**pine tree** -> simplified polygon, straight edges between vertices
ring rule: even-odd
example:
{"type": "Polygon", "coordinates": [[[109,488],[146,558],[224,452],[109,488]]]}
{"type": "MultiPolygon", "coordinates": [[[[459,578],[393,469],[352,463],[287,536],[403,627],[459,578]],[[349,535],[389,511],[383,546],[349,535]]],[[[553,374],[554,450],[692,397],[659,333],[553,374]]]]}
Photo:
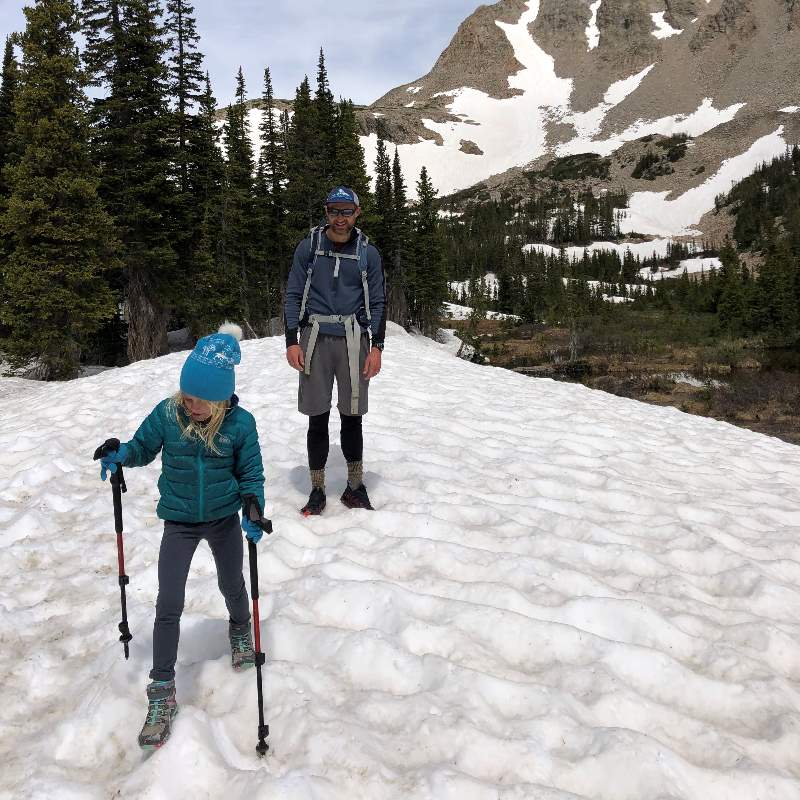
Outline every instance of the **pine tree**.
{"type": "Polygon", "coordinates": [[[398,151],[396,147],[392,167],[392,208],[393,214],[391,224],[393,249],[387,256],[386,266],[388,289],[388,307],[387,318],[402,325],[407,323],[408,314],[406,266],[410,249],[410,225],[406,189],[398,151]]]}
{"type": "MultiPolygon", "coordinates": [[[[336,148],[334,171],[330,181],[330,185],[344,185],[353,189],[360,199],[364,220],[371,220],[373,209],[372,197],[363,148],[360,142],[358,125],[352,100],[341,100],[338,105],[335,136],[336,148]]],[[[364,222],[365,226],[370,222],[364,222]]]]}
{"type": "MultiPolygon", "coordinates": [[[[12,37],[7,37],[0,80],[0,217],[4,213],[10,192],[5,169],[17,159],[19,146],[14,140],[15,115],[14,108],[15,100],[18,89],[18,66],[14,54],[12,37]]],[[[11,250],[11,243],[9,238],[0,232],[0,305],[4,294],[3,286],[4,264],[11,250]]],[[[0,336],[9,333],[0,326],[0,336]]]]}
{"type": "Polygon", "coordinates": [[[720,273],[720,281],[721,289],[717,307],[720,323],[732,333],[737,334],[742,332],[745,324],[746,314],[740,262],[738,255],[732,243],[728,240],[720,252],[720,260],[722,265],[720,273]]]}
{"type": "Polygon", "coordinates": [[[285,219],[284,199],[285,183],[285,151],[280,128],[280,120],[276,111],[270,69],[266,67],[262,100],[262,120],[260,125],[261,151],[259,162],[259,200],[261,207],[259,231],[260,247],[259,260],[265,282],[263,297],[265,317],[270,323],[269,333],[278,332],[272,330],[272,319],[282,319],[279,309],[282,305],[284,276],[289,255],[289,245],[285,219]]]}
{"type": "Polygon", "coordinates": [[[206,75],[204,91],[198,101],[198,112],[190,127],[187,145],[188,193],[196,204],[195,212],[200,224],[192,227],[192,236],[188,243],[188,252],[191,268],[179,307],[195,337],[215,329],[235,305],[235,277],[224,272],[222,259],[223,188],[225,177],[225,165],[219,146],[219,131],[216,121],[216,101],[213,95],[208,75],[206,75]]]}
{"type": "Polygon", "coordinates": [[[261,158],[263,162],[268,191],[277,217],[283,217],[283,194],[286,177],[285,148],[281,133],[280,116],[276,111],[270,69],[266,67],[264,78],[264,88],[262,98],[262,109],[263,115],[259,130],[261,137],[261,158]]]}
{"type": "Polygon", "coordinates": [[[441,236],[438,225],[438,213],[435,203],[436,193],[428,175],[427,169],[423,166],[417,185],[417,203],[412,215],[412,233],[413,239],[411,257],[414,267],[413,272],[409,277],[409,315],[413,324],[426,334],[431,335],[435,333],[440,319],[442,305],[447,295],[446,277],[441,236]]]}
{"type": "Polygon", "coordinates": [[[103,274],[115,265],[115,246],[111,222],[97,194],[98,181],[89,156],[85,88],[74,39],[78,31],[77,10],[72,0],[37,0],[33,6],[24,9],[27,25],[20,39],[23,57],[20,83],[14,103],[14,138],[24,145],[18,160],[5,171],[11,192],[0,226],[14,246],[6,267],[2,321],[10,330],[1,347],[14,366],[23,366],[33,359],[38,361],[37,375],[47,379],[65,379],[77,376],[82,349],[89,338],[114,311],[114,299],[103,274]]]}
{"type": "Polygon", "coordinates": [[[308,78],[306,76],[296,92],[292,116],[288,126],[286,154],[287,174],[287,183],[285,196],[287,213],[287,221],[291,239],[296,240],[304,236],[316,223],[320,215],[324,197],[319,197],[319,188],[316,182],[314,162],[316,147],[315,139],[317,128],[315,118],[316,112],[312,102],[308,78]]]}
{"type": "Polygon", "coordinates": [[[175,253],[173,249],[174,170],[173,121],[167,103],[168,73],[164,58],[167,46],[159,20],[160,8],[158,0],[84,0],[85,62],[93,74],[93,84],[106,90],[94,103],[94,150],[101,173],[101,195],[116,224],[124,267],[123,295],[127,320],[127,354],[130,361],[152,357],[166,351],[166,333],[171,304],[177,301],[182,282],[175,274],[175,253]]]}
{"type": "Polygon", "coordinates": [[[236,313],[243,321],[251,333],[255,332],[253,325],[257,323],[261,313],[260,294],[262,277],[257,271],[255,233],[256,214],[254,176],[254,159],[246,103],[246,88],[241,66],[238,71],[235,102],[228,107],[223,133],[226,161],[226,176],[224,194],[224,220],[223,227],[225,264],[222,271],[229,275],[237,275],[236,281],[239,289],[236,313]]]}
{"type": "Polygon", "coordinates": [[[209,231],[205,228],[203,203],[191,190],[190,173],[203,169],[204,165],[192,165],[191,160],[195,153],[190,142],[196,135],[196,128],[202,124],[199,108],[207,78],[202,71],[203,54],[198,50],[199,37],[192,4],[183,0],[166,0],[165,31],[169,40],[169,94],[173,100],[175,151],[176,190],[172,212],[173,225],[175,233],[172,244],[176,254],[174,281],[179,290],[173,293],[175,311],[181,322],[197,329],[196,315],[189,308],[195,304],[196,292],[194,284],[201,271],[206,269],[210,251],[209,231]]]}
{"type": "Polygon", "coordinates": [[[9,192],[3,173],[4,168],[13,158],[14,153],[19,149],[13,141],[13,134],[15,122],[14,102],[18,87],[18,65],[14,57],[13,42],[11,36],[6,38],[0,83],[0,205],[9,192]]]}
{"type": "Polygon", "coordinates": [[[199,102],[202,95],[205,78],[202,68],[203,56],[198,49],[199,37],[194,16],[194,7],[184,0],[167,0],[166,9],[165,30],[170,40],[169,73],[169,92],[175,103],[176,116],[177,158],[180,195],[188,195],[189,185],[188,145],[192,123],[192,111],[199,102]]]}
{"type": "Polygon", "coordinates": [[[320,49],[318,64],[316,93],[313,100],[315,132],[314,141],[314,151],[315,173],[314,177],[315,191],[318,198],[324,198],[331,187],[334,171],[337,152],[337,108],[331,91],[325,63],[324,52],[320,49]]]}
{"type": "Polygon", "coordinates": [[[383,138],[379,134],[377,142],[377,151],[375,163],[374,223],[371,227],[373,239],[382,252],[389,254],[393,252],[393,247],[391,223],[394,209],[392,195],[392,167],[383,138]]]}

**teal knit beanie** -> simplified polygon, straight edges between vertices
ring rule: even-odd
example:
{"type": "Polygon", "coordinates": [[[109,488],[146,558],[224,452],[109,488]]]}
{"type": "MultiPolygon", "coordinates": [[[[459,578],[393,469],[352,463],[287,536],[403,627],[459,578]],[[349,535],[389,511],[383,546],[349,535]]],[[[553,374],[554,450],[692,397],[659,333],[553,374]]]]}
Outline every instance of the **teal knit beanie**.
{"type": "Polygon", "coordinates": [[[240,326],[227,322],[222,325],[217,333],[201,338],[183,365],[180,380],[180,389],[182,393],[208,401],[222,401],[230,399],[235,390],[235,376],[234,367],[241,362],[241,353],[239,342],[243,336],[240,326]]]}

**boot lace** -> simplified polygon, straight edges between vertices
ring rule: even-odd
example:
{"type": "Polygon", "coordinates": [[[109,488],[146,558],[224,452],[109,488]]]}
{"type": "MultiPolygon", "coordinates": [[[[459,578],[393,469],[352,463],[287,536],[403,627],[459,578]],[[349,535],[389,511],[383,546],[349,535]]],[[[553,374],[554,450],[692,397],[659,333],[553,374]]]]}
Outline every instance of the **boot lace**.
{"type": "Polygon", "coordinates": [[[245,632],[241,633],[235,633],[231,634],[231,645],[235,653],[246,653],[252,650],[252,646],[250,640],[250,636],[249,632],[245,632]]]}
{"type": "Polygon", "coordinates": [[[161,699],[153,699],[149,701],[148,715],[147,716],[146,724],[151,725],[155,725],[166,720],[167,714],[167,698],[161,699]]]}

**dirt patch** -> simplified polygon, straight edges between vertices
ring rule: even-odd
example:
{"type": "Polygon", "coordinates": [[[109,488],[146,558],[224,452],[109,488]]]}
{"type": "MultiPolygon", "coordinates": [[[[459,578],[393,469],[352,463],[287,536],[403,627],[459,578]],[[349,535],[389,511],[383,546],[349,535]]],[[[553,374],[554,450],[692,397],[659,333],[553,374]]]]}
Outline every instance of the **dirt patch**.
{"type": "MultiPolygon", "coordinates": [[[[684,412],[712,418],[800,445],[800,371],[772,366],[765,354],[754,353],[738,343],[666,344],[646,339],[637,347],[622,339],[610,339],[599,348],[603,352],[586,352],[575,332],[565,328],[540,325],[523,325],[513,328],[507,323],[487,320],[478,324],[475,340],[481,354],[494,366],[507,368],[535,379],[543,377],[575,383],[654,405],[675,407],[684,412]]],[[[449,323],[464,329],[464,323],[449,323]]]]}

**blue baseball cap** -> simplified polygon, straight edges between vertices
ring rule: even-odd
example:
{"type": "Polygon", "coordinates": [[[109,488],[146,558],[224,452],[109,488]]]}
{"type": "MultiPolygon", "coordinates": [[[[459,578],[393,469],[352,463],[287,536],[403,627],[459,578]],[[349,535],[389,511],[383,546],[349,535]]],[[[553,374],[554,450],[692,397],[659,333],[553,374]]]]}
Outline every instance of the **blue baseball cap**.
{"type": "Polygon", "coordinates": [[[338,186],[331,191],[328,195],[325,202],[326,204],[339,203],[353,203],[356,207],[360,207],[359,198],[353,190],[344,186],[338,186]]]}

